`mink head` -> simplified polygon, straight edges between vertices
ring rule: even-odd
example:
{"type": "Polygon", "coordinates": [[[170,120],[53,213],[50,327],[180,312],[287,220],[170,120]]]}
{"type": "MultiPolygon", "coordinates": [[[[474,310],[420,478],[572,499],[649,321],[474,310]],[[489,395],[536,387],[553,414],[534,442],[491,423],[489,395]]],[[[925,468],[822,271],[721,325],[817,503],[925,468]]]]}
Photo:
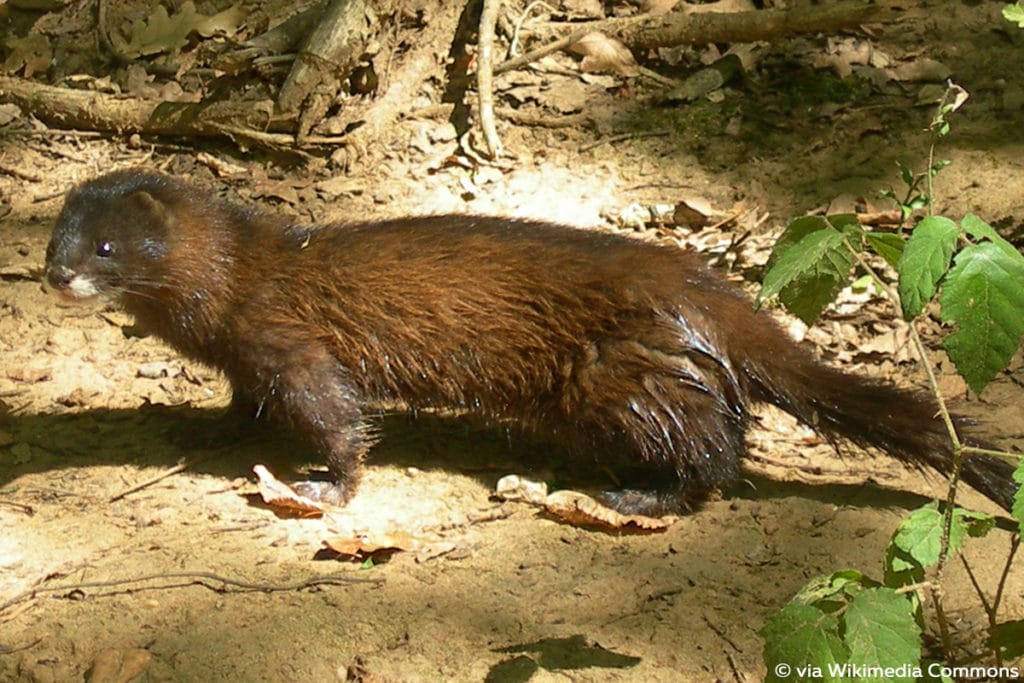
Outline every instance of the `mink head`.
{"type": "Polygon", "coordinates": [[[125,293],[139,293],[160,284],[168,252],[168,243],[175,218],[171,208],[181,191],[176,182],[164,176],[136,171],[123,171],[109,174],[83,184],[70,191],[55,226],[46,254],[45,284],[67,299],[86,300],[97,297],[116,298],[125,293]]]}

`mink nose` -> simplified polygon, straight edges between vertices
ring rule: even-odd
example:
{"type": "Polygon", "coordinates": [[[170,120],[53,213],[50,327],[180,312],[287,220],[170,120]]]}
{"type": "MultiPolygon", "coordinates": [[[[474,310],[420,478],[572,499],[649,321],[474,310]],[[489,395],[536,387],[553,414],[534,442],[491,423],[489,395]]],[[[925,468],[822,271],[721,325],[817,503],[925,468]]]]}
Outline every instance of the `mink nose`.
{"type": "Polygon", "coordinates": [[[65,266],[55,265],[49,265],[46,269],[43,280],[45,288],[59,290],[66,289],[69,285],[75,274],[71,269],[65,266]]]}

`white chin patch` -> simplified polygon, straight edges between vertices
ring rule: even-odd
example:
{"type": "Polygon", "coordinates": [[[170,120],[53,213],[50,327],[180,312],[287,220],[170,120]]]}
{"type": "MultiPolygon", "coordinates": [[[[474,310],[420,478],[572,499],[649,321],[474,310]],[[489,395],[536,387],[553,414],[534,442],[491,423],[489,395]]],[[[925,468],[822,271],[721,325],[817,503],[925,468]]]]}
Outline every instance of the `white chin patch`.
{"type": "Polygon", "coordinates": [[[69,283],[64,292],[68,298],[76,300],[84,300],[96,297],[99,292],[92,280],[82,276],[75,276],[69,283]]]}

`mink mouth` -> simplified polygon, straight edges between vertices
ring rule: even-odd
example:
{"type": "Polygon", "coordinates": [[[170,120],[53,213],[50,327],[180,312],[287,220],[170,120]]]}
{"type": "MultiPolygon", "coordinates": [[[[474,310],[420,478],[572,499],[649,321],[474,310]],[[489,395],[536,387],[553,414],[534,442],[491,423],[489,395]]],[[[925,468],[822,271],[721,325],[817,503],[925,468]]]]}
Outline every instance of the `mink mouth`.
{"type": "Polygon", "coordinates": [[[45,291],[56,294],[62,300],[66,302],[81,303],[92,301],[102,297],[104,292],[91,278],[81,275],[76,275],[66,281],[55,281],[48,271],[43,280],[43,287],[45,291]]]}
{"type": "Polygon", "coordinates": [[[53,290],[62,301],[72,303],[85,303],[96,300],[101,297],[98,292],[93,294],[84,294],[78,293],[68,288],[62,288],[53,290]]]}

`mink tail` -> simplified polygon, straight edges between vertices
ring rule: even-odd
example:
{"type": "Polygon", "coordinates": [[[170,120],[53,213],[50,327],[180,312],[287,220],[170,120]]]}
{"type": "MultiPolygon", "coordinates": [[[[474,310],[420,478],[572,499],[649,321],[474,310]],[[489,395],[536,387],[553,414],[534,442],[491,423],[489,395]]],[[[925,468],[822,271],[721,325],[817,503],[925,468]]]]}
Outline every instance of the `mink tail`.
{"type": "MultiPolygon", "coordinates": [[[[953,466],[953,452],[948,433],[934,398],[924,392],[902,389],[888,383],[845,373],[822,364],[806,349],[792,343],[778,325],[766,315],[754,315],[744,339],[731,340],[731,345],[743,362],[736,365],[745,373],[751,398],[778,406],[815,430],[834,444],[845,439],[864,447],[876,447],[914,467],[929,467],[948,475],[953,466]]],[[[965,459],[961,472],[964,480],[1006,510],[1010,510],[1017,487],[1011,477],[1015,467],[1006,460],[986,455],[971,455],[965,459]]],[[[953,416],[957,429],[969,423],[964,417],[953,416]]]]}

